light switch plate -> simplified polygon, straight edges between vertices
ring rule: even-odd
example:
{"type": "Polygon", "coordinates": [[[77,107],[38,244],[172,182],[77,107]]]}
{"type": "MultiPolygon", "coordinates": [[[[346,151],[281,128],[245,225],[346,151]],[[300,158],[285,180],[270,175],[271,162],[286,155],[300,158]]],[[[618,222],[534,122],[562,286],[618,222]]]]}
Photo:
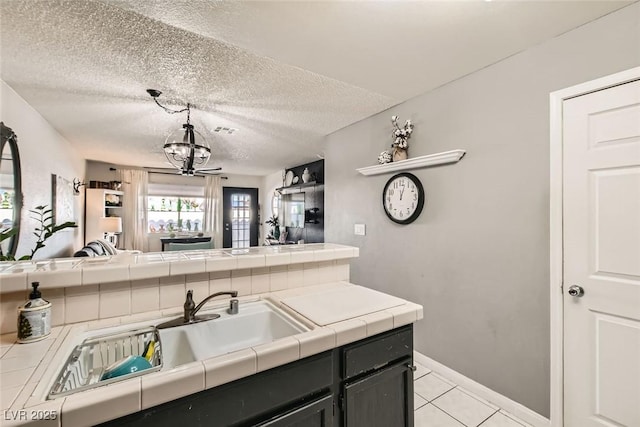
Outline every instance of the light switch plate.
{"type": "Polygon", "coordinates": [[[356,235],[360,235],[364,236],[366,233],[366,231],[365,224],[355,224],[354,227],[354,234],[356,235]]]}

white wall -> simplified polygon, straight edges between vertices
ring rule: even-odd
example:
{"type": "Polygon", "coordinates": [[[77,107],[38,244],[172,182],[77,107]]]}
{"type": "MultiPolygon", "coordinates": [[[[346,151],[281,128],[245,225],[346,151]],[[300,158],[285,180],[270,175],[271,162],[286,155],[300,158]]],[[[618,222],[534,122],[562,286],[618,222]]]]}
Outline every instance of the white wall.
{"type": "Polygon", "coordinates": [[[326,138],[326,241],[360,246],[360,258],[352,262],[351,281],[423,304],[425,318],[415,327],[415,346],[418,351],[541,414],[549,416],[549,92],[640,65],[640,2],[621,10],[341,130],[326,138]],[[467,156],[458,164],[411,171],[421,179],[426,191],[426,204],[419,219],[404,227],[387,220],[381,205],[382,188],[392,174],[369,177],[360,176],[354,168],[375,164],[377,155],[390,144],[391,115],[399,115],[401,122],[410,118],[416,126],[408,150],[411,157],[458,148],[467,149],[467,156]],[[367,236],[353,236],[353,223],[366,223],[367,236]]]}
{"type": "MultiPolygon", "coordinates": [[[[71,181],[75,178],[82,179],[85,174],[85,162],[76,152],[70,143],[62,136],[35,110],[7,84],[0,80],[0,120],[17,134],[19,155],[21,159],[23,203],[20,237],[16,257],[29,254],[35,245],[36,238],[32,233],[39,224],[28,211],[39,205],[52,205],[52,173],[71,181]]],[[[83,246],[83,216],[84,196],[74,197],[75,201],[76,217],[80,228],[63,230],[48,240],[45,247],[39,250],[34,259],[68,256],[83,246]]]]}

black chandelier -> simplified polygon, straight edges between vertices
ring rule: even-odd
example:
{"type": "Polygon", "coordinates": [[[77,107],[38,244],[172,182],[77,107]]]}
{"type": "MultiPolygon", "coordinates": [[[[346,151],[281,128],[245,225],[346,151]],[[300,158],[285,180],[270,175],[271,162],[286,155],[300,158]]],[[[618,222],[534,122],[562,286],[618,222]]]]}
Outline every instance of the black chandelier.
{"type": "Polygon", "coordinates": [[[210,159],[211,151],[210,147],[204,138],[190,123],[190,110],[191,104],[187,103],[186,108],[179,110],[172,110],[160,104],[157,98],[161,95],[161,91],[153,89],[146,89],[150,96],[154,99],[155,103],[168,113],[173,114],[187,112],[187,122],[181,126],[183,127],[171,133],[165,140],[163,147],[164,152],[170,164],[180,171],[181,175],[194,176],[195,172],[203,168],[210,159]],[[200,143],[196,144],[195,139],[196,133],[199,137],[200,143]]]}

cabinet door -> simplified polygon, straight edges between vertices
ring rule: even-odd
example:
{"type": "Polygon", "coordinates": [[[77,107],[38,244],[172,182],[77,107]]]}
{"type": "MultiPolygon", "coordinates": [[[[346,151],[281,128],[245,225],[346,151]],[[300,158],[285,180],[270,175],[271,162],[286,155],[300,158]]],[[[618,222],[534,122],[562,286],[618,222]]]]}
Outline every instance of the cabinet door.
{"type": "Polygon", "coordinates": [[[345,427],[380,427],[399,426],[413,427],[413,372],[410,368],[411,359],[406,359],[397,364],[393,365],[353,382],[345,384],[342,398],[345,427]]]}
{"type": "Polygon", "coordinates": [[[264,423],[258,425],[258,427],[333,427],[333,397],[330,395],[313,402],[272,419],[264,423]]]}

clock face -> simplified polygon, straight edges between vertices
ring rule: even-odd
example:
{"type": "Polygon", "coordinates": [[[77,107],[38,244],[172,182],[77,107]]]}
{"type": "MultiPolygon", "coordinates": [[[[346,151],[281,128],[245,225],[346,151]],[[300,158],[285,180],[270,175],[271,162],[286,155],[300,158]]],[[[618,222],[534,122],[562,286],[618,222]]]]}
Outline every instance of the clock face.
{"type": "Polygon", "coordinates": [[[401,173],[392,177],[385,186],[383,193],[383,205],[386,215],[393,221],[400,224],[408,224],[414,221],[421,213],[424,203],[425,196],[423,187],[420,181],[415,175],[408,173],[401,173]]]}

